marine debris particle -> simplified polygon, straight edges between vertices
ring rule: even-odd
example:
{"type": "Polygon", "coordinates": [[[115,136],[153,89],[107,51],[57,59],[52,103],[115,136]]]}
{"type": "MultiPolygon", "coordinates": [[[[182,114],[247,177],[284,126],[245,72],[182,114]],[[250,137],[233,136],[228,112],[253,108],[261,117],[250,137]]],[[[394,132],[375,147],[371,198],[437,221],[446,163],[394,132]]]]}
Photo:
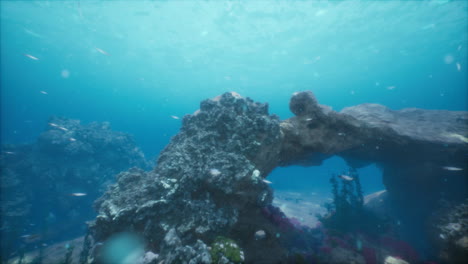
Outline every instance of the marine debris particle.
{"type": "Polygon", "coordinates": [[[33,60],[37,60],[36,61],[40,59],[32,55],[28,54],[22,54],[25,56],[33,60]]]}
{"type": "Polygon", "coordinates": [[[209,171],[211,175],[215,177],[220,175],[221,173],[218,169],[212,168],[214,169],[210,169],[210,171],[209,171]]]}
{"type": "Polygon", "coordinates": [[[61,71],[61,76],[64,78],[68,78],[70,76],[70,72],[66,69],[65,69],[61,71]]]}
{"type": "Polygon", "coordinates": [[[454,60],[454,58],[451,54],[447,54],[444,58],[444,62],[447,64],[451,64],[454,60]]]}
{"type": "Polygon", "coordinates": [[[384,264],[409,264],[408,262],[400,258],[395,257],[391,256],[387,256],[384,261],[384,264]]]}
{"type": "Polygon", "coordinates": [[[354,178],[347,175],[339,175],[340,178],[347,181],[353,181],[354,179],[354,178]]]}
{"type": "Polygon", "coordinates": [[[255,240],[260,240],[265,238],[266,236],[266,234],[264,230],[259,230],[255,232],[255,240]]]}
{"type": "Polygon", "coordinates": [[[256,169],[252,172],[251,179],[255,182],[253,183],[258,183],[260,179],[260,171],[256,169]]]}

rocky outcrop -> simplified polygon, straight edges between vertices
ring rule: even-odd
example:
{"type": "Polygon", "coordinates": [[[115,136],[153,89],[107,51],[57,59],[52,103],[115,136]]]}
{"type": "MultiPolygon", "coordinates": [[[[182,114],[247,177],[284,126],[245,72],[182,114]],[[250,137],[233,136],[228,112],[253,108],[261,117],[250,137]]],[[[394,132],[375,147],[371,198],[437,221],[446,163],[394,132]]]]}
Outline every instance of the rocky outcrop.
{"type": "Polygon", "coordinates": [[[468,263],[468,200],[465,200],[465,202],[457,205],[450,204],[446,201],[439,202],[439,210],[434,211],[427,224],[428,230],[427,230],[434,249],[434,253],[440,262],[441,263],[468,263]]]}
{"type": "Polygon", "coordinates": [[[216,237],[221,235],[235,240],[246,258],[257,263],[272,263],[285,258],[286,252],[280,245],[276,236],[277,228],[262,214],[261,209],[272,202],[272,191],[263,179],[276,166],[282,139],[279,118],[268,114],[268,108],[266,104],[257,103],[233,93],[227,93],[213,99],[202,101],[199,111],[184,117],[181,130],[159,156],[155,169],[150,172],[131,170],[120,175],[118,182],[95,204],[99,214],[90,229],[96,241],[104,241],[117,232],[130,231],[142,235],[148,243],[147,249],[160,253],[160,258],[169,263],[199,259],[199,263],[210,263],[211,259],[206,248],[214,242],[216,237]],[[255,232],[261,229],[266,230],[267,237],[260,241],[254,241],[255,232]],[[257,250],[243,250],[244,248],[257,250]]]}
{"type": "MultiPolygon", "coordinates": [[[[396,111],[377,105],[367,104],[349,108],[336,112],[325,106],[319,105],[311,92],[302,92],[293,94],[289,107],[296,116],[281,122],[276,116],[268,114],[267,105],[254,102],[235,93],[228,93],[202,102],[200,109],[193,114],[184,117],[181,130],[159,156],[155,169],[150,172],[134,169],[120,174],[119,179],[96,204],[99,215],[90,226],[91,233],[96,243],[95,252],[99,252],[99,245],[114,234],[128,231],[139,234],[147,241],[147,251],[158,253],[158,261],[190,263],[189,259],[197,259],[196,263],[209,263],[213,261],[214,244],[218,236],[225,236],[231,248],[240,248],[235,255],[236,259],[242,255],[247,263],[277,263],[286,261],[291,252],[291,238],[301,237],[296,233],[284,232],[284,228],[291,230],[293,226],[278,210],[271,207],[272,191],[263,180],[275,166],[302,165],[319,165],[325,159],[333,155],[341,155],[353,168],[376,162],[383,168],[387,191],[384,198],[401,214],[402,222],[410,226],[425,218],[441,195],[455,202],[465,196],[466,176],[443,181],[448,173],[460,173],[466,171],[468,116],[466,112],[457,112],[411,109],[396,111]],[[262,231],[262,239],[255,239],[257,231],[262,231]],[[407,211],[415,207],[419,210],[407,211]]],[[[226,263],[233,262],[233,257],[216,253],[216,258],[226,263]]],[[[300,240],[303,248],[307,248],[309,239],[300,240]]],[[[95,261],[99,261],[99,253],[95,253],[95,261]]]]}
{"type": "Polygon", "coordinates": [[[92,123],[84,126],[77,120],[54,117],[49,120],[46,129],[35,143],[23,145],[3,145],[0,162],[1,174],[1,203],[2,227],[1,232],[2,238],[2,250],[12,252],[15,247],[20,244],[36,244],[56,238],[64,238],[62,232],[67,229],[67,235],[77,235],[82,233],[84,229],[84,221],[92,219],[95,215],[91,207],[94,200],[102,194],[108,184],[112,183],[116,174],[133,166],[148,168],[149,166],[143,154],[129,135],[124,133],[112,131],[108,123],[92,123]],[[12,247],[7,250],[4,246],[12,247]]]}
{"type": "Polygon", "coordinates": [[[346,108],[337,113],[326,106],[319,105],[311,92],[300,92],[293,95],[290,102],[290,109],[296,116],[286,120],[281,123],[282,130],[285,135],[282,151],[282,164],[286,165],[306,162],[310,164],[318,163],[332,155],[339,155],[343,157],[351,164],[358,167],[370,163],[409,163],[414,164],[422,162],[440,163],[439,172],[446,166],[452,166],[466,168],[466,162],[468,127],[468,113],[439,110],[407,109],[396,111],[391,110],[384,106],[373,104],[365,104],[346,108]]]}
{"type": "Polygon", "coordinates": [[[388,193],[388,199],[395,209],[398,217],[416,241],[425,236],[421,226],[434,209],[439,199],[446,199],[456,203],[462,201],[467,195],[468,178],[466,172],[468,168],[468,113],[442,110],[405,109],[394,111],[378,104],[366,104],[345,108],[340,112],[336,112],[325,106],[319,105],[311,92],[302,92],[293,94],[290,104],[290,109],[296,116],[282,122],[281,127],[285,135],[280,164],[285,165],[295,164],[316,165],[333,154],[343,157],[351,167],[358,167],[371,163],[376,163],[383,169],[383,180],[388,193]]]}

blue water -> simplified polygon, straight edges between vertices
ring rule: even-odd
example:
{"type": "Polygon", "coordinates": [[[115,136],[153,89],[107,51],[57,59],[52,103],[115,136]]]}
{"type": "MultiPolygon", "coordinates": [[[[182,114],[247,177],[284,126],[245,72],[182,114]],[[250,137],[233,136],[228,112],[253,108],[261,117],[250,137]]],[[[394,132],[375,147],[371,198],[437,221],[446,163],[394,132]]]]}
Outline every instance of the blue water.
{"type": "MultiPolygon", "coordinates": [[[[78,119],[85,123],[93,121],[109,121],[114,129],[132,134],[147,156],[154,158],[179,130],[181,121],[170,116],[181,117],[198,109],[200,101],[230,90],[270,105],[270,111],[285,119],[293,116],[287,107],[293,91],[312,90],[319,102],[336,110],[362,103],[380,103],[394,110],[410,107],[430,109],[468,110],[467,69],[468,5],[466,1],[445,1],[158,1],[26,1],[1,1],[0,17],[1,31],[1,143],[33,142],[46,126],[48,117],[55,115],[78,119]]],[[[303,190],[311,186],[329,189],[329,173],[339,173],[347,168],[340,158],[332,158],[319,167],[292,167],[276,169],[270,177],[277,189],[303,190]]],[[[381,172],[372,165],[361,170],[364,191],[368,193],[382,189],[381,172]]]]}

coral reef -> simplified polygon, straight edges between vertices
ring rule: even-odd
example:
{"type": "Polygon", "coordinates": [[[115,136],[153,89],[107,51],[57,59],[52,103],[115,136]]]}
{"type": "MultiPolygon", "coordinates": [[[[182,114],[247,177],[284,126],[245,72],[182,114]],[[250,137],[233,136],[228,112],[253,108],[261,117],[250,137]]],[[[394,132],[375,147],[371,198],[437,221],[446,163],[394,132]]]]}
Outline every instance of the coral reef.
{"type": "Polygon", "coordinates": [[[67,230],[68,235],[75,236],[81,234],[84,229],[84,221],[92,219],[95,215],[91,207],[94,200],[102,194],[108,184],[113,182],[116,174],[133,166],[148,169],[149,165],[131,137],[126,133],[112,131],[108,123],[91,123],[83,126],[79,121],[63,118],[51,117],[45,130],[39,137],[37,142],[24,145],[3,145],[0,162],[1,176],[1,202],[2,227],[1,231],[2,239],[2,256],[7,257],[6,252],[14,252],[19,245],[28,247],[58,238],[64,238],[62,230],[67,230]]]}

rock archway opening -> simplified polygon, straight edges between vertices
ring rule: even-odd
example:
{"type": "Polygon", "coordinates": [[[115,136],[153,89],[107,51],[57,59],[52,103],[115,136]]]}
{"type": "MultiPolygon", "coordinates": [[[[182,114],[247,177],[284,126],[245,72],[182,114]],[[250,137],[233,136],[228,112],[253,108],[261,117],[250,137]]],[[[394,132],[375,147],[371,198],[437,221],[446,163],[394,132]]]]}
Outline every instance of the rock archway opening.
{"type": "MultiPolygon", "coordinates": [[[[346,174],[350,168],[344,159],[338,156],[334,156],[324,161],[320,166],[306,167],[300,166],[276,167],[266,178],[274,192],[273,205],[279,208],[287,217],[292,218],[309,227],[315,227],[318,223],[317,215],[322,215],[326,213],[325,205],[333,201],[332,188],[330,181],[332,175],[346,174]]],[[[364,196],[371,197],[377,193],[386,190],[382,178],[382,170],[375,164],[373,163],[366,166],[356,169],[360,179],[364,196]]]]}

